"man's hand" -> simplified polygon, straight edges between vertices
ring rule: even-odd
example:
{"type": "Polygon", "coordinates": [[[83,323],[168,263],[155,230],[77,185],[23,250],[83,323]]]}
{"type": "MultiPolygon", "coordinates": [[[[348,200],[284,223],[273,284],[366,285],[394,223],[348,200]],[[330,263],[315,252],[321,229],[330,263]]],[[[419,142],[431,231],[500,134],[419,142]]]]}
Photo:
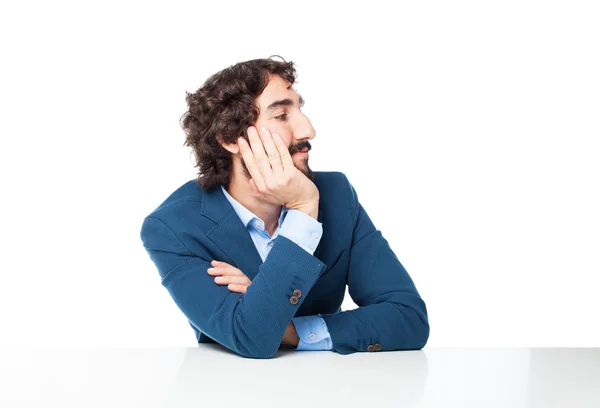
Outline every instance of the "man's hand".
{"type": "Polygon", "coordinates": [[[297,347],[299,343],[299,337],[296,331],[295,326],[293,322],[290,322],[283,336],[281,344],[290,345],[294,347],[297,347]]]}
{"type": "Polygon", "coordinates": [[[284,205],[291,209],[301,209],[312,208],[319,199],[319,192],[315,184],[299,170],[295,166],[289,153],[288,148],[281,137],[275,133],[272,137],[269,130],[263,127],[260,137],[256,129],[251,125],[248,129],[248,136],[250,144],[242,137],[238,138],[238,145],[243,159],[252,177],[250,183],[254,196],[274,204],[284,205]]]}
{"type": "Polygon", "coordinates": [[[211,268],[207,269],[208,274],[215,277],[215,283],[222,285],[228,285],[228,289],[233,292],[245,294],[247,287],[251,284],[251,280],[239,269],[225,262],[213,260],[211,263],[211,268]]]}

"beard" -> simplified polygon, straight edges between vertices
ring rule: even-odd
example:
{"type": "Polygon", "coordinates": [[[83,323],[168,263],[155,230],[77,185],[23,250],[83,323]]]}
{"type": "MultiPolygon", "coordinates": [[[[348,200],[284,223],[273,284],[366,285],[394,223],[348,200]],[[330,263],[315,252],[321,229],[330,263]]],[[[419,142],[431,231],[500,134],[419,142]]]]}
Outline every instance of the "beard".
{"type": "MultiPolygon", "coordinates": [[[[306,167],[306,168],[295,166],[301,172],[314,183],[315,181],[314,174],[312,170],[310,168],[308,164],[308,159],[307,159],[303,161],[306,167]]],[[[244,173],[247,179],[253,178],[249,171],[243,159],[241,160],[244,173]]]]}

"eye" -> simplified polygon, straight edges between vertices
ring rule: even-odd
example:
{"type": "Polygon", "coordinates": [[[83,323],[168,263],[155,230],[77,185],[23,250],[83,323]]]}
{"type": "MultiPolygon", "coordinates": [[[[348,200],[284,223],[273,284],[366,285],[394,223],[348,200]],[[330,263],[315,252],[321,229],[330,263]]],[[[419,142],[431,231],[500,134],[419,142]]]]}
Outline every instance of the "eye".
{"type": "Polygon", "coordinates": [[[286,113],[284,113],[280,115],[275,117],[275,119],[282,121],[288,120],[287,119],[288,114],[286,113]]]}

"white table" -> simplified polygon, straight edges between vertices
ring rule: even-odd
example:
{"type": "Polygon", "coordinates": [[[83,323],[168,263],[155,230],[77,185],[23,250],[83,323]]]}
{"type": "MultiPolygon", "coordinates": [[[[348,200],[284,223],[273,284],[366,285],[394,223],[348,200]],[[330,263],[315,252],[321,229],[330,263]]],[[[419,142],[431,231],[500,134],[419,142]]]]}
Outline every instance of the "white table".
{"type": "Polygon", "coordinates": [[[266,360],[249,359],[238,356],[217,344],[204,344],[189,348],[103,348],[47,349],[39,348],[1,349],[0,354],[0,406],[4,408],[21,407],[170,407],[322,407],[544,407],[600,407],[600,349],[486,348],[426,348],[421,351],[411,351],[359,353],[344,356],[331,352],[303,352],[281,349],[275,358],[266,360]]]}

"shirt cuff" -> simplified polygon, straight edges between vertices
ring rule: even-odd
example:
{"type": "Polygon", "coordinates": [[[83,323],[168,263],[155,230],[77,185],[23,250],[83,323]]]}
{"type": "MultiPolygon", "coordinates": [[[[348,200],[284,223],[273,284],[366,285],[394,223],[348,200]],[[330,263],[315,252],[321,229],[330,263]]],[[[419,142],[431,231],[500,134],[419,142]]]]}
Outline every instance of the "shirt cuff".
{"type": "Polygon", "coordinates": [[[321,239],[323,231],[322,223],[302,211],[294,209],[290,209],[287,213],[279,233],[292,241],[313,255],[321,239]]]}
{"type": "Polygon", "coordinates": [[[299,338],[299,343],[295,350],[302,351],[332,350],[332,340],[326,324],[321,314],[315,315],[297,317],[293,318],[292,320],[299,338]]]}

